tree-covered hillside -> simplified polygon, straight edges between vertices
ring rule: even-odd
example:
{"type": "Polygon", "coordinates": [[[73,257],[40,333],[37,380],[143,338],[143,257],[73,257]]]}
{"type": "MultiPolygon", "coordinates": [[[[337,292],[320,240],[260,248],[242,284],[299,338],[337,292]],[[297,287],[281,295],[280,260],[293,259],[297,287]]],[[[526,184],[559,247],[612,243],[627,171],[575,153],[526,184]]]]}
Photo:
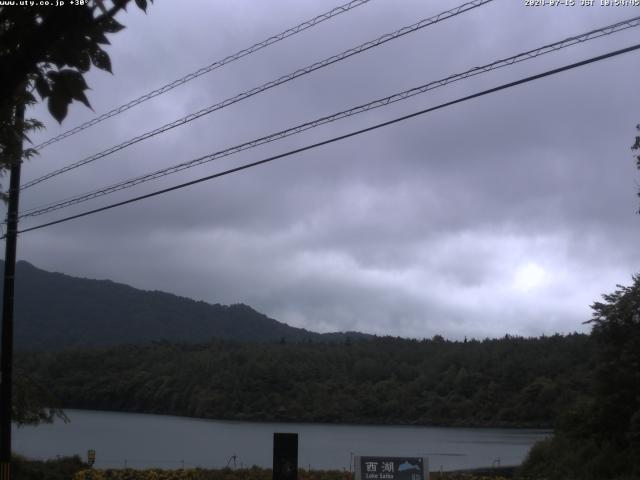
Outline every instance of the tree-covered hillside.
{"type": "MultiPolygon", "coordinates": [[[[214,338],[242,341],[277,341],[283,338],[292,341],[305,339],[339,341],[347,337],[343,333],[320,334],[281,323],[243,304],[227,305],[211,304],[157,291],[145,291],[107,280],[92,280],[44,271],[22,261],[17,263],[16,284],[16,300],[15,341],[17,350],[46,350],[76,347],[106,346],[124,344],[146,344],[159,340],[169,340],[179,342],[202,342],[214,338]]],[[[350,337],[360,337],[365,335],[349,332],[350,337]]],[[[0,261],[0,268],[4,268],[4,262],[0,261]]],[[[0,289],[4,280],[0,276],[0,289]]]]}
{"type": "Polygon", "coordinates": [[[508,337],[498,340],[450,342],[437,337],[432,340],[416,341],[388,338],[332,344],[309,343],[241,344],[217,341],[200,345],[159,343],[149,346],[124,346],[107,349],[21,355],[17,360],[20,369],[46,388],[63,407],[171,414],[221,419],[491,426],[551,426],[558,412],[574,404],[587,388],[592,358],[592,342],[589,336],[575,334],[529,339],[508,337]]]}

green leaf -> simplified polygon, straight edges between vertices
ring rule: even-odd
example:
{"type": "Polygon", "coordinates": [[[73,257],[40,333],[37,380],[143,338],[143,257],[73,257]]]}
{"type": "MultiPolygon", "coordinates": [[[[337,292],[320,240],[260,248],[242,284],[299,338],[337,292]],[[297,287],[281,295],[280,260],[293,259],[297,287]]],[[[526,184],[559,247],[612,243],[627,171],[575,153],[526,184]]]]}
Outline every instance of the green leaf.
{"type": "Polygon", "coordinates": [[[23,150],[23,156],[25,159],[29,159],[36,155],[40,154],[39,153],[38,151],[32,148],[28,148],[23,150]]]}
{"type": "Polygon", "coordinates": [[[108,33],[116,33],[120,31],[125,28],[125,27],[114,19],[111,18],[104,21],[103,32],[108,33]]]}
{"type": "Polygon", "coordinates": [[[113,2],[114,6],[118,7],[122,7],[126,12],[127,3],[130,1],[128,0],[113,0],[113,2]]]}
{"type": "Polygon", "coordinates": [[[24,92],[24,101],[25,105],[30,105],[36,103],[37,103],[35,98],[32,93],[28,92],[24,92]]]}
{"type": "Polygon", "coordinates": [[[90,53],[90,57],[92,62],[97,68],[108,71],[108,72],[112,73],[111,64],[110,58],[106,52],[99,47],[95,46],[93,50],[90,53]]]}
{"type": "Polygon", "coordinates": [[[86,72],[90,69],[91,63],[90,57],[88,52],[86,51],[81,51],[78,56],[76,64],[77,67],[80,72],[86,72]]]}
{"type": "Polygon", "coordinates": [[[84,90],[88,89],[86,82],[82,74],[74,70],[69,69],[59,70],[57,77],[55,81],[60,82],[70,91],[79,90],[84,90]]]}
{"type": "Polygon", "coordinates": [[[81,102],[87,107],[91,109],[93,109],[92,108],[88,99],[82,90],[74,94],[73,98],[81,102]]]}
{"type": "Polygon", "coordinates": [[[30,118],[32,119],[25,119],[24,124],[24,131],[40,130],[44,128],[44,124],[40,121],[36,119],[30,118]]]}
{"type": "Polygon", "coordinates": [[[107,45],[111,44],[110,43],[110,42],[103,32],[99,29],[96,29],[95,31],[91,33],[91,37],[95,43],[107,45]]]}
{"type": "Polygon", "coordinates": [[[52,116],[60,123],[62,123],[62,120],[66,117],[68,110],[68,106],[71,100],[60,95],[51,95],[48,100],[48,108],[52,116]]]}
{"type": "Polygon", "coordinates": [[[41,75],[38,75],[35,80],[35,87],[39,95],[43,99],[49,96],[51,92],[51,89],[48,80],[41,75]]]}
{"type": "Polygon", "coordinates": [[[65,96],[69,102],[73,99],[80,101],[89,108],[92,108],[84,92],[88,87],[81,73],[74,70],[66,69],[58,72],[58,74],[55,78],[53,88],[54,95],[65,96]]]}

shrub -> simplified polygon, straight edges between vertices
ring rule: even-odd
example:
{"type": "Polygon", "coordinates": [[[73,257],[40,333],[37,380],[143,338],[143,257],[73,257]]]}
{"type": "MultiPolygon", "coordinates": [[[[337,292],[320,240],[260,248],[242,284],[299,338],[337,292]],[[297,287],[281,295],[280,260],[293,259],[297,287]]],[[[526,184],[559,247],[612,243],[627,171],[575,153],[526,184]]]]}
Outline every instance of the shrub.
{"type": "Polygon", "coordinates": [[[82,471],[88,468],[88,464],[84,463],[79,456],[68,457],[64,457],[53,460],[40,461],[36,460],[30,460],[17,455],[13,457],[12,465],[13,463],[12,476],[13,480],[70,480],[77,472],[82,471]]]}

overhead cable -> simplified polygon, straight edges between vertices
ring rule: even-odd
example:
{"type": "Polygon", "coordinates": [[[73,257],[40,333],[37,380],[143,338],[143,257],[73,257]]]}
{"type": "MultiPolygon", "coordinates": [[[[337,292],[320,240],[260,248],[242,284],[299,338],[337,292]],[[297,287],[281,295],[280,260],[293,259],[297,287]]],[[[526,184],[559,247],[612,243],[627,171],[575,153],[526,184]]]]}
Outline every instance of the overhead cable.
{"type": "Polygon", "coordinates": [[[390,41],[461,14],[485,4],[492,2],[494,0],[472,0],[472,1],[400,29],[394,32],[389,33],[333,56],[300,69],[218,103],[205,108],[114,146],[30,181],[22,185],[21,189],[26,189],[51,178],[82,166],[119,151],[132,145],[182,125],[251,97],[255,95],[303,76],[325,67],[386,43],[390,41]]]}
{"type": "Polygon", "coordinates": [[[444,103],[368,127],[299,148],[263,159],[177,185],[87,211],[21,230],[17,233],[24,233],[59,224],[150,198],[244,170],[296,154],[313,149],[372,131],[438,110],[480,97],[570,70],[640,49],[640,43],[626,48],[617,50],[535,75],[530,76],[448,102],[444,103]]]}
{"type": "Polygon", "coordinates": [[[156,179],[262,145],[344,118],[352,116],[410,98],[415,96],[460,80],[525,61],[581,43],[628,29],[634,27],[640,26],[640,16],[638,16],[556,42],[481,66],[477,67],[430,82],[423,85],[357,106],[283,130],[207,155],[139,176],[95,190],[49,204],[29,209],[22,213],[19,218],[38,216],[53,211],[93,199],[156,179]]]}
{"type": "Polygon", "coordinates": [[[80,132],[149,100],[165,93],[194,79],[219,68],[301,32],[339,15],[369,2],[371,0],[353,0],[279,33],[251,46],[210,64],[158,88],[75,127],[45,141],[34,147],[36,150],[40,150],[54,143],[80,132]]]}

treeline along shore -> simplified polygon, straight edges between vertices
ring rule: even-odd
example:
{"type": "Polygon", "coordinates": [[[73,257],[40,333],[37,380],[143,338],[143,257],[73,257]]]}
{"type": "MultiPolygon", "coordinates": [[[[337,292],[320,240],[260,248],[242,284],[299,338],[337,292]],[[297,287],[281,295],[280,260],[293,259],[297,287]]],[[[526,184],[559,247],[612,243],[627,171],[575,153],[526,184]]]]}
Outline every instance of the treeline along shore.
{"type": "Polygon", "coordinates": [[[251,344],[217,340],[201,344],[183,344],[160,342],[145,346],[121,346],[106,348],[22,353],[17,356],[17,375],[23,375],[57,407],[162,414],[229,420],[323,422],[491,427],[531,427],[552,428],[559,413],[579,401],[590,387],[594,345],[589,335],[572,334],[537,338],[506,337],[489,340],[448,341],[439,336],[422,341],[385,337],[353,340],[349,338],[340,343],[319,343],[311,341],[251,344]]]}

